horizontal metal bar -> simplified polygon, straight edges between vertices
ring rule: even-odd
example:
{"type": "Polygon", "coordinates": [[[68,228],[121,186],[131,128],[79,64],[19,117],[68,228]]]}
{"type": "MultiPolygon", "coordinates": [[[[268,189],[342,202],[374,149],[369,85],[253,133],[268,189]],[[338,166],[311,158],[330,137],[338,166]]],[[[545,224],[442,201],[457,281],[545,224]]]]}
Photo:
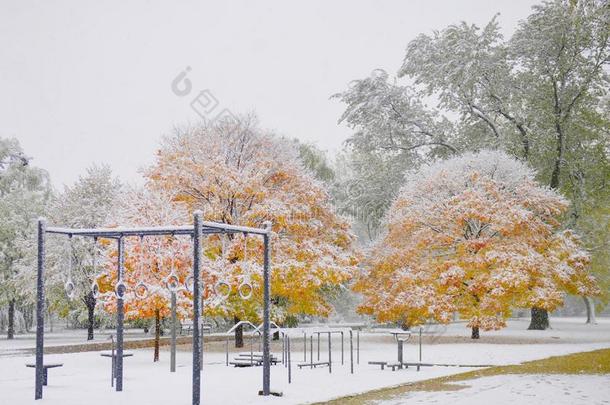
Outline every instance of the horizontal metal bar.
{"type": "Polygon", "coordinates": [[[47,233],[51,233],[78,236],[116,237],[127,236],[152,235],[165,235],[186,234],[190,234],[194,231],[192,227],[160,227],[138,228],[85,228],[81,229],[75,228],[71,228],[47,227],[47,233]]]}
{"type": "Polygon", "coordinates": [[[257,228],[242,226],[233,225],[213,222],[202,221],[202,225],[205,232],[205,228],[220,229],[236,233],[244,233],[264,235],[268,233],[268,230],[264,228],[257,228]]]}
{"type": "MultiPolygon", "coordinates": [[[[186,225],[184,226],[150,227],[141,227],[127,228],[123,227],[111,228],[88,228],[80,229],[74,228],[48,227],[46,230],[47,233],[77,236],[99,237],[116,238],[126,236],[143,236],[166,235],[192,235],[194,231],[192,226],[186,225]]],[[[268,232],[266,229],[238,226],[212,222],[202,222],[202,234],[216,234],[243,233],[264,235],[268,232]]]]}

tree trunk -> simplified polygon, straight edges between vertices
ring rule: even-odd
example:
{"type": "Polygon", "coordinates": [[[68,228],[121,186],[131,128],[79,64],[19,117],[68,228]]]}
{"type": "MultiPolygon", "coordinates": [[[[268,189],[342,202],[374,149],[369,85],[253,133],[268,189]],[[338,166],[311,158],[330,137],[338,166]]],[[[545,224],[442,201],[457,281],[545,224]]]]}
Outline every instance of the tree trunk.
{"type": "Polygon", "coordinates": [[[160,311],[161,310],[157,309],[155,311],[155,330],[154,351],[154,357],[153,361],[155,362],[159,361],[159,357],[160,335],[160,330],[161,326],[160,311]]]}
{"type": "Polygon", "coordinates": [[[24,320],[25,327],[25,331],[28,333],[30,332],[33,325],[33,321],[34,317],[33,309],[31,305],[28,305],[23,307],[22,312],[24,320]]]}
{"type": "Polygon", "coordinates": [[[15,301],[16,300],[12,299],[9,301],[8,314],[8,322],[7,339],[14,339],[15,325],[14,326],[15,318],[15,301]]]}
{"type": "Polygon", "coordinates": [[[94,330],[95,316],[94,311],[96,303],[96,299],[91,290],[84,296],[83,300],[87,308],[88,312],[88,331],[87,340],[94,340],[94,330]]]}
{"type": "Polygon", "coordinates": [[[533,307],[531,310],[531,321],[528,330],[545,330],[550,327],[549,322],[548,311],[544,309],[533,307]]]}
{"type": "Polygon", "coordinates": [[[594,303],[592,299],[586,296],[582,296],[585,303],[587,313],[587,317],[586,324],[597,324],[595,311],[595,307],[594,303]]]}
{"type": "Polygon", "coordinates": [[[471,332],[471,339],[478,339],[480,338],[479,327],[477,326],[473,326],[471,332]]]}
{"type": "MultiPolygon", "coordinates": [[[[235,329],[235,347],[237,348],[241,348],[244,346],[243,335],[243,326],[239,326],[239,327],[235,329]]],[[[240,320],[238,317],[234,317],[234,323],[237,324],[240,320]]]]}

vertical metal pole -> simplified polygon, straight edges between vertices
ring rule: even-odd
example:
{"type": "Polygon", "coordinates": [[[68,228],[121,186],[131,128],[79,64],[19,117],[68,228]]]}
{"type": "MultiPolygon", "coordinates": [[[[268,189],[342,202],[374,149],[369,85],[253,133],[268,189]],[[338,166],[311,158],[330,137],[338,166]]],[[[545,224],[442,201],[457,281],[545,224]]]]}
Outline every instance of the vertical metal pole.
{"type": "Polygon", "coordinates": [[[419,371],[422,360],[422,329],[420,326],[419,331],[419,363],[420,363],[417,367],[417,371],[419,371]]]}
{"type": "Polygon", "coordinates": [[[399,339],[397,340],[398,358],[398,362],[400,365],[401,368],[403,361],[403,341],[399,339]]]}
{"type": "Polygon", "coordinates": [[[286,353],[285,346],[286,342],[285,341],[285,335],[282,335],[282,352],[281,363],[285,365],[285,351],[286,353]]]}
{"type": "Polygon", "coordinates": [[[287,340],[285,339],[290,338],[284,334],[283,337],[284,350],[283,361],[284,366],[286,367],[288,366],[287,363],[288,351],[287,340]]]}
{"type": "MultiPolygon", "coordinates": [[[[205,332],[203,326],[203,321],[202,323],[200,341],[200,357],[199,355],[200,361],[199,359],[200,365],[200,371],[203,366],[203,362],[204,342],[204,336],[205,332]]],[[[203,296],[201,299],[201,306],[203,310],[203,296]]],[[[202,314],[202,322],[203,320],[203,312],[202,314]]]]}
{"type": "Polygon", "coordinates": [[[116,358],[115,348],[114,339],[113,335],[110,335],[111,341],[111,387],[114,387],[116,364],[115,362],[116,358]]]}
{"type": "Polygon", "coordinates": [[[45,254],[45,245],[46,223],[45,219],[41,218],[38,221],[38,254],[37,277],[37,294],[36,317],[36,359],[35,382],[35,400],[42,399],[44,378],[43,360],[44,342],[44,303],[45,299],[44,286],[45,254]]]}
{"type": "Polygon", "coordinates": [[[287,346],[287,353],[288,373],[288,379],[289,385],[291,382],[291,347],[290,338],[288,335],[287,346]]]}
{"type": "Polygon", "coordinates": [[[353,331],[351,330],[349,331],[350,339],[350,371],[352,375],[354,372],[353,350],[353,331]]]}
{"type": "Polygon", "coordinates": [[[313,369],[313,334],[311,334],[310,337],[310,369],[313,369]]]}
{"type": "Polygon", "coordinates": [[[317,332],[317,359],[319,362],[320,358],[320,332],[317,332]]]}
{"type": "Polygon", "coordinates": [[[360,332],[358,329],[357,334],[357,364],[359,364],[360,356],[360,332]]]}
{"type": "Polygon", "coordinates": [[[344,365],[344,333],[345,332],[341,331],[341,365],[344,365]]]}
{"type": "Polygon", "coordinates": [[[230,365],[229,364],[229,339],[227,335],[226,344],[226,366],[230,365]]]}
{"type": "Polygon", "coordinates": [[[200,306],[201,300],[200,256],[201,254],[202,212],[198,210],[194,212],[193,254],[193,345],[192,359],[193,363],[192,370],[192,405],[200,405],[201,370],[200,357],[200,318],[201,310],[200,306]]]}
{"type": "Polygon", "coordinates": [[[332,373],[332,358],[331,339],[331,334],[332,333],[328,332],[328,356],[329,354],[328,361],[328,365],[329,373],[332,373]]]}
{"type": "Polygon", "coordinates": [[[270,281],[270,244],[271,222],[265,222],[265,226],[267,233],[264,234],[264,262],[263,275],[264,291],[263,330],[263,395],[268,396],[270,393],[270,309],[271,301],[270,296],[271,292],[270,281]]]}
{"type": "Polygon", "coordinates": [[[303,359],[304,364],[306,362],[306,358],[307,344],[306,346],[307,341],[306,337],[306,333],[307,332],[303,331],[304,346],[303,359]]]}
{"type": "Polygon", "coordinates": [[[177,323],[176,304],[176,294],[173,290],[171,293],[171,334],[170,357],[170,372],[176,372],[176,327],[177,323]]]}
{"type": "MultiPolygon", "coordinates": [[[[124,299],[117,297],[117,347],[116,370],[115,374],[116,378],[116,391],[122,391],[123,387],[123,351],[124,307],[124,299]]],[[[123,280],[124,266],[124,240],[122,236],[118,240],[118,280],[123,280]]],[[[123,296],[125,292],[123,289],[122,291],[118,291],[121,296],[123,296]]]]}

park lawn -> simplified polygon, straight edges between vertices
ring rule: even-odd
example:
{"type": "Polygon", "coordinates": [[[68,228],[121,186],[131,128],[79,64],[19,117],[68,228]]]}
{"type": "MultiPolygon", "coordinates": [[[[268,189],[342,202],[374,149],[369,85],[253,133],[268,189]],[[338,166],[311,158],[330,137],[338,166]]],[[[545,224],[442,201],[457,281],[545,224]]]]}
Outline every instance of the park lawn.
{"type": "Polygon", "coordinates": [[[525,375],[530,374],[570,374],[583,375],[610,374],[610,348],[586,352],[582,352],[568,355],[550,357],[546,359],[531,361],[516,365],[499,366],[416,382],[385,389],[374,390],[367,393],[341,398],[323,403],[330,405],[354,405],[367,404],[373,401],[379,401],[388,400],[408,392],[425,391],[457,391],[468,387],[468,385],[453,383],[484,377],[513,374],[525,375]]]}

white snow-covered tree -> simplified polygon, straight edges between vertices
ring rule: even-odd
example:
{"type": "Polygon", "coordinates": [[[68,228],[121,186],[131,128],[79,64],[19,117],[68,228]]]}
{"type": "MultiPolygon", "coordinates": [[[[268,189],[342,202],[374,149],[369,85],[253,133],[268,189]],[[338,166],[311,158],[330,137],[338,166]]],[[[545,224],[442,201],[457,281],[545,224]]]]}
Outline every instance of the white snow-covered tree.
{"type": "Polygon", "coordinates": [[[12,339],[14,335],[15,306],[17,302],[23,299],[22,291],[15,284],[18,272],[17,263],[25,256],[27,249],[23,241],[35,232],[35,223],[36,217],[42,214],[51,192],[47,173],[43,170],[30,165],[30,159],[25,156],[17,140],[0,138],[0,305],[8,305],[8,338],[12,339]]]}
{"type": "MultiPolygon", "coordinates": [[[[570,196],[574,203],[570,209],[571,227],[584,230],[585,242],[596,256],[603,256],[605,247],[598,249],[586,228],[591,216],[607,203],[607,195],[602,192],[610,172],[608,127],[609,105],[602,100],[610,89],[607,70],[610,54],[609,30],[610,10],[606,0],[553,0],[533,7],[532,15],[520,23],[512,38],[503,39],[496,17],[483,27],[463,22],[429,34],[421,34],[409,43],[397,79],[378,71],[370,77],[357,81],[338,96],[347,106],[341,119],[356,131],[348,142],[358,152],[376,151],[388,161],[399,156],[405,166],[417,167],[423,161],[434,161],[441,153],[498,148],[525,160],[536,169],[539,181],[570,196]]],[[[531,328],[544,329],[549,325],[546,311],[533,308],[531,328]]]]}
{"type": "MultiPolygon", "coordinates": [[[[57,235],[47,235],[47,249],[46,272],[47,300],[50,309],[66,315],[71,312],[78,318],[85,318],[88,330],[88,341],[94,338],[96,298],[92,288],[93,283],[102,271],[101,266],[105,254],[100,243],[96,243],[90,238],[83,238],[76,236],[69,238],[57,235]],[[97,265],[93,265],[96,257],[97,265]]],[[[92,228],[106,226],[110,219],[110,214],[121,189],[121,184],[113,175],[109,166],[99,166],[93,165],[72,186],[65,186],[63,191],[55,196],[49,204],[47,218],[48,224],[71,228],[92,228]]],[[[19,265],[20,271],[19,283],[23,291],[34,301],[35,274],[36,252],[35,233],[27,243],[29,254],[23,257],[19,265]]]]}

